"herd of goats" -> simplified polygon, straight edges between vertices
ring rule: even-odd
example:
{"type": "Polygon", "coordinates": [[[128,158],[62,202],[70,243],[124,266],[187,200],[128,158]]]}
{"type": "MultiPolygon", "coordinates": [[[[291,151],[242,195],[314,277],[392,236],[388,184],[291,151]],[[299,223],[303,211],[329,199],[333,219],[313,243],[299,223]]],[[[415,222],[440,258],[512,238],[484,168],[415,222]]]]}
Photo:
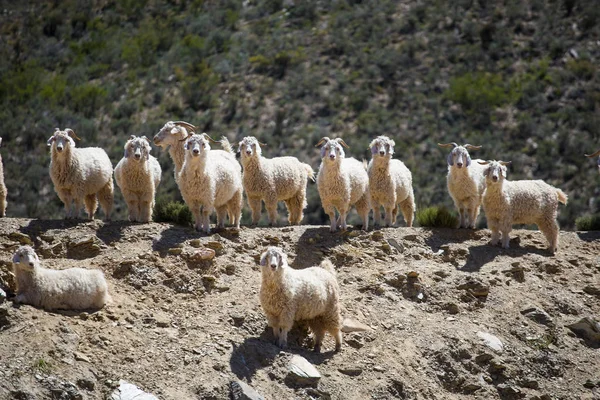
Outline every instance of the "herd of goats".
{"type": "MultiPolygon", "coordinates": [[[[277,203],[282,200],[287,207],[289,224],[300,224],[306,205],[306,190],[308,179],[315,180],[313,168],[293,157],[266,158],[262,156],[261,143],[253,136],[246,137],[238,143],[239,163],[236,154],[226,137],[217,142],[204,133],[197,135],[195,126],[183,121],[168,121],[154,138],[155,145],[168,149],[175,166],[175,178],[184,200],[193,214],[195,229],[209,233],[210,215],[216,210],[218,227],[224,227],[226,218],[239,229],[244,191],[252,213],[253,225],[259,222],[263,201],[271,224],[277,222],[277,203]],[[211,142],[220,144],[223,150],[211,150],[211,142]]],[[[109,220],[113,205],[113,174],[127,204],[130,221],[147,222],[151,220],[156,189],[161,179],[161,168],[156,158],[150,155],[151,147],[149,138],[131,136],[124,146],[124,155],[114,170],[106,152],[100,148],[76,148],[74,140],[80,140],[72,129],[57,129],[46,142],[51,148],[50,175],[57,193],[64,204],[67,218],[77,218],[83,205],[89,218],[93,218],[99,202],[109,220]]],[[[559,227],[556,220],[558,203],[567,204],[567,194],[540,180],[506,180],[508,162],[472,160],[469,152],[482,146],[450,144],[438,144],[449,149],[447,185],[460,217],[460,228],[475,228],[481,205],[486,215],[493,246],[501,240],[504,248],[509,248],[509,235],[513,224],[536,224],[546,237],[552,254],[557,251],[559,227]]],[[[374,225],[394,226],[400,209],[407,226],[412,226],[415,208],[411,173],[401,160],[393,159],[395,142],[386,136],[378,136],[370,144],[372,159],[368,162],[345,157],[344,148],[349,148],[342,138],[323,138],[315,145],[320,148],[322,161],[316,179],[323,209],[330,216],[331,232],[347,229],[346,218],[351,206],[355,207],[363,223],[363,229],[368,229],[370,211],[374,209],[374,225]],[[381,217],[380,207],[384,207],[384,223],[381,217]]],[[[315,336],[315,350],[319,350],[326,331],[335,338],[337,351],[341,348],[339,289],[333,264],[325,259],[320,266],[297,270],[288,266],[286,254],[280,248],[270,247],[261,254],[262,277],[260,300],[269,324],[280,346],[285,348],[288,334],[295,320],[307,320],[315,336]]],[[[33,247],[21,246],[14,255],[13,263],[17,286],[14,301],[48,309],[77,309],[102,308],[111,298],[102,271],[77,268],[58,270],[42,268],[33,247]]],[[[0,216],[5,215],[7,193],[0,159],[0,216]]],[[[600,151],[586,157],[600,156],[600,151]]]]}

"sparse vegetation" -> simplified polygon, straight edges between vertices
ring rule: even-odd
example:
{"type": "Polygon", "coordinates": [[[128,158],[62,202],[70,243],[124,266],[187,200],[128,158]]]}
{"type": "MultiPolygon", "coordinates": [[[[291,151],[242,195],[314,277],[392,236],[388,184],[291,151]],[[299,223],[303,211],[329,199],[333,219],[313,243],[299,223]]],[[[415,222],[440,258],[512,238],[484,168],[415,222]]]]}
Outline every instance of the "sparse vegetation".
{"type": "Polygon", "coordinates": [[[422,209],[418,209],[416,213],[416,220],[421,227],[440,228],[454,228],[458,226],[458,218],[445,207],[433,206],[422,209]]]}
{"type": "Polygon", "coordinates": [[[577,230],[582,231],[593,231],[600,230],[600,214],[596,214],[589,216],[584,216],[577,218],[575,223],[577,230]]]}
{"type": "Polygon", "coordinates": [[[163,199],[157,201],[154,207],[153,214],[153,220],[156,222],[171,222],[179,225],[188,226],[193,223],[193,216],[187,205],[183,203],[175,201],[168,201],[163,199]]]}
{"type": "Polygon", "coordinates": [[[40,358],[33,364],[34,369],[42,373],[49,373],[51,369],[51,364],[48,363],[45,359],[41,358],[40,358]]]}

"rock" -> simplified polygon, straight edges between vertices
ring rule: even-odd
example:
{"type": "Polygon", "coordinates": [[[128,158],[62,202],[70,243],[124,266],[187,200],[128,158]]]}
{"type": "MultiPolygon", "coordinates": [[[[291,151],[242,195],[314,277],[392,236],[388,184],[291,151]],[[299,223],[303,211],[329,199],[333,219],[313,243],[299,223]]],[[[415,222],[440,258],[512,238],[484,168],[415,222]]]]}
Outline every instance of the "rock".
{"type": "Polygon", "coordinates": [[[299,386],[309,386],[316,387],[320,381],[321,375],[314,366],[303,357],[297,355],[293,355],[287,366],[288,372],[285,381],[287,385],[292,387],[299,386]]]}
{"type": "Polygon", "coordinates": [[[358,367],[350,367],[348,368],[338,368],[338,371],[343,374],[345,375],[352,376],[356,376],[360,375],[363,371],[362,368],[358,367]]]}
{"type": "Polygon", "coordinates": [[[202,243],[200,239],[193,239],[189,241],[189,245],[192,247],[196,248],[200,248],[202,245],[202,243]]]}
{"type": "Polygon", "coordinates": [[[402,238],[405,240],[416,242],[420,242],[420,239],[418,235],[416,234],[409,234],[407,235],[406,235],[402,238]]]}
{"type": "Polygon", "coordinates": [[[382,241],[384,238],[384,236],[382,232],[380,231],[374,231],[371,235],[371,239],[374,241],[382,241]]]}
{"type": "Polygon", "coordinates": [[[4,303],[4,301],[5,301],[7,297],[6,292],[2,289],[0,287],[0,304],[4,303]]]}
{"type": "Polygon", "coordinates": [[[18,242],[22,245],[31,245],[34,243],[33,242],[29,236],[23,233],[19,232],[13,232],[8,235],[10,239],[18,242]]]}
{"type": "Polygon", "coordinates": [[[168,254],[173,255],[178,255],[182,254],[183,250],[183,248],[179,247],[174,247],[169,249],[168,250],[168,254]]]}
{"type": "Polygon", "coordinates": [[[215,287],[216,283],[216,277],[212,275],[203,275],[201,279],[202,279],[203,284],[208,291],[212,290],[215,287]]]}
{"type": "Polygon", "coordinates": [[[94,391],[96,384],[92,379],[85,378],[81,378],[77,380],[77,386],[83,389],[90,391],[94,391]]]}
{"type": "Polygon", "coordinates": [[[388,244],[392,247],[396,249],[399,253],[403,253],[405,248],[404,247],[402,244],[398,243],[399,242],[395,239],[392,238],[387,240],[388,244]]]}
{"type": "Polygon", "coordinates": [[[154,321],[157,327],[165,328],[171,326],[171,322],[169,318],[164,316],[158,316],[154,318],[154,321]]]}
{"type": "Polygon", "coordinates": [[[206,247],[210,248],[210,249],[214,250],[217,256],[223,254],[224,252],[224,245],[221,243],[217,241],[210,241],[206,243],[206,247]]]}
{"type": "Polygon", "coordinates": [[[156,396],[145,392],[138,388],[138,387],[123,380],[119,380],[119,387],[112,392],[110,396],[109,400],[159,400],[156,396]]]}
{"type": "Polygon", "coordinates": [[[527,377],[522,377],[518,382],[518,384],[522,387],[523,387],[536,390],[539,389],[539,383],[537,380],[527,377]]]}
{"type": "Polygon", "coordinates": [[[500,384],[495,387],[503,400],[507,400],[518,399],[525,397],[525,394],[523,393],[517,388],[511,385],[507,384],[500,384]]]}
{"type": "Polygon", "coordinates": [[[489,292],[489,285],[486,284],[476,279],[471,278],[464,283],[456,287],[461,290],[465,290],[474,296],[478,298],[484,298],[488,296],[489,292]]]}
{"type": "Polygon", "coordinates": [[[600,298],[600,286],[586,285],[583,289],[584,292],[588,294],[593,295],[600,298]]]}
{"type": "Polygon", "coordinates": [[[356,349],[360,349],[364,346],[365,342],[363,337],[355,333],[346,338],[345,342],[350,346],[356,349]]]}
{"type": "Polygon", "coordinates": [[[77,361],[81,361],[89,363],[91,363],[91,361],[88,356],[87,356],[84,354],[79,352],[75,352],[74,355],[75,360],[77,361]]]}
{"type": "Polygon", "coordinates": [[[545,325],[553,325],[553,321],[551,317],[543,310],[539,308],[535,307],[529,307],[521,310],[521,314],[530,319],[540,324],[545,325]]]}
{"type": "Polygon", "coordinates": [[[415,271],[411,271],[407,273],[407,277],[410,278],[417,278],[419,277],[419,273],[415,271]]]}
{"type": "Polygon", "coordinates": [[[402,290],[404,283],[406,279],[405,275],[397,272],[393,272],[388,274],[384,277],[384,282],[389,285],[397,289],[402,290]]]}
{"type": "Polygon", "coordinates": [[[216,254],[215,250],[208,248],[204,248],[185,255],[186,260],[190,262],[200,263],[206,261],[213,260],[216,254]]]}
{"type": "Polygon", "coordinates": [[[345,318],[342,323],[342,326],[341,331],[345,333],[358,332],[371,331],[370,327],[358,321],[352,320],[354,319],[345,318]]]}
{"type": "Polygon", "coordinates": [[[245,315],[241,314],[231,314],[230,316],[232,320],[234,326],[239,327],[243,325],[245,321],[245,315]]]}
{"type": "Polygon", "coordinates": [[[600,323],[591,317],[584,317],[580,321],[566,326],[570,329],[577,335],[583,338],[588,346],[594,348],[600,348],[600,323]]]}
{"type": "Polygon", "coordinates": [[[481,353],[475,357],[475,362],[478,364],[485,364],[489,362],[489,361],[493,359],[493,355],[492,355],[488,353],[481,353]]]}
{"type": "Polygon", "coordinates": [[[95,257],[100,254],[102,241],[94,235],[91,235],[69,242],[67,249],[67,257],[80,260],[95,257]]]}
{"type": "Polygon", "coordinates": [[[231,398],[234,400],[264,400],[264,397],[262,396],[254,389],[242,381],[232,381],[230,384],[230,388],[231,398]]]}
{"type": "Polygon", "coordinates": [[[236,270],[236,266],[232,264],[230,264],[225,267],[225,273],[228,275],[234,275],[236,270]]]}
{"type": "Polygon", "coordinates": [[[460,311],[460,310],[459,306],[455,303],[446,303],[444,306],[445,310],[450,314],[454,315],[459,313],[460,311]]]}
{"type": "Polygon", "coordinates": [[[504,348],[503,344],[499,338],[491,334],[485,332],[479,331],[478,330],[477,335],[478,337],[483,340],[484,344],[491,349],[499,353],[501,353],[504,349],[504,348]]]}

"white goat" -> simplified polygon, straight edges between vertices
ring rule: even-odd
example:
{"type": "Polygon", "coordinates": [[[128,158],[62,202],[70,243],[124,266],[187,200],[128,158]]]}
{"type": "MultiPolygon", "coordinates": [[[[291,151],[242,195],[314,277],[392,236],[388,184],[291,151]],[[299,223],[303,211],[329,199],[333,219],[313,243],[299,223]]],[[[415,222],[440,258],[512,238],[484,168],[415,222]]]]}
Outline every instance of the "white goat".
{"type": "Polygon", "coordinates": [[[278,341],[278,345],[283,348],[287,345],[287,336],[293,325],[294,321],[304,320],[308,323],[315,336],[315,351],[319,352],[326,332],[330,333],[336,340],[336,351],[340,351],[342,342],[339,297],[339,289],[333,264],[329,260],[324,260],[319,267],[312,267],[300,270],[296,270],[288,265],[287,256],[280,247],[269,247],[261,256],[262,281],[260,291],[261,306],[265,312],[269,325],[278,341]]]}
{"type": "Polygon", "coordinates": [[[324,137],[317,143],[316,147],[321,146],[321,162],[317,178],[318,189],[323,208],[330,218],[331,225],[330,232],[335,232],[338,227],[346,231],[346,218],[351,206],[355,206],[357,211],[363,222],[363,229],[367,231],[370,207],[369,180],[365,163],[352,158],[346,158],[342,146],[350,148],[341,138],[331,139],[324,137]],[[335,219],[335,208],[339,214],[339,219],[335,219]]]}
{"type": "Polygon", "coordinates": [[[368,165],[369,186],[372,206],[374,214],[374,225],[381,225],[380,205],[383,205],[385,212],[385,223],[387,227],[395,224],[399,206],[407,226],[412,227],[415,209],[414,196],[412,182],[412,174],[402,161],[392,159],[395,142],[386,136],[379,136],[371,142],[370,147],[372,158],[368,165]]]}
{"type": "Polygon", "coordinates": [[[62,270],[54,270],[43,268],[35,251],[29,246],[20,246],[13,256],[13,269],[17,286],[15,302],[28,304],[49,310],[60,309],[94,309],[102,308],[110,299],[108,292],[108,286],[101,270],[89,270],[81,268],[73,268],[62,270]]]}
{"type": "Polygon", "coordinates": [[[306,189],[308,178],[314,181],[314,172],[308,164],[302,163],[295,157],[278,157],[269,159],[262,156],[261,144],[254,136],[249,136],[242,139],[239,143],[238,151],[241,156],[241,161],[243,168],[243,184],[252,213],[252,223],[257,224],[261,215],[261,201],[264,201],[268,214],[269,222],[272,226],[277,224],[277,201],[284,201],[289,213],[288,220],[290,224],[299,224],[303,217],[303,210],[307,207],[306,196],[306,189]]]}
{"type": "Polygon", "coordinates": [[[77,218],[84,201],[88,217],[92,220],[99,201],[104,211],[106,220],[110,220],[110,215],[113,205],[113,169],[110,159],[104,150],[96,147],[84,148],[76,148],[73,138],[80,140],[72,129],[67,129],[60,131],[57,127],[54,133],[47,142],[51,149],[50,175],[55,187],[55,190],[65,206],[66,218],[77,218]]]}
{"type": "Polygon", "coordinates": [[[460,217],[460,228],[475,228],[477,219],[479,214],[485,188],[485,178],[483,174],[484,167],[479,164],[479,159],[472,161],[470,156],[468,150],[478,150],[482,146],[475,146],[468,144],[461,146],[454,142],[446,144],[437,144],[445,148],[454,147],[447,158],[448,170],[447,181],[447,185],[449,193],[452,198],[460,217]]]}
{"type": "Polygon", "coordinates": [[[559,236],[558,238],[559,229],[556,219],[557,215],[558,203],[567,204],[567,195],[562,191],[540,180],[532,180],[510,181],[506,180],[506,166],[511,162],[496,161],[478,162],[487,166],[484,171],[487,186],[483,198],[483,206],[489,226],[492,232],[491,244],[496,245],[500,238],[500,231],[502,235],[502,244],[503,248],[509,248],[509,235],[513,224],[536,224],[545,236],[549,244],[549,248],[554,254],[558,247],[559,236]]]}
{"type": "Polygon", "coordinates": [[[161,168],[159,163],[156,158],[150,155],[151,148],[149,140],[145,136],[139,137],[132,135],[125,145],[124,157],[119,162],[116,167],[114,172],[116,181],[122,192],[128,207],[129,216],[129,220],[133,222],[150,222],[152,215],[156,191],[161,179],[161,168]]]}
{"type": "MultiPolygon", "coordinates": [[[[592,154],[585,154],[586,157],[590,158],[595,157],[600,155],[600,150],[599,150],[592,154]]],[[[598,169],[600,173],[600,156],[597,161],[598,169]]]]}
{"type": "MultiPolygon", "coordinates": [[[[195,220],[195,228],[199,231],[203,229],[206,233],[210,233],[210,215],[216,208],[218,227],[224,227],[226,214],[229,213],[230,223],[239,228],[243,195],[241,167],[234,158],[235,164],[215,151],[210,151],[209,136],[204,133],[201,135],[195,134],[187,138],[184,147],[186,151],[184,164],[178,178],[178,184],[184,199],[194,216],[195,220]]],[[[228,142],[224,138],[223,145],[231,151],[231,156],[235,157],[228,142]]]]}
{"type": "MultiPolygon", "coordinates": [[[[1,155],[0,158],[0,217],[4,217],[6,216],[7,198],[7,189],[5,185],[3,165],[1,155]]],[[[0,147],[2,142],[2,138],[0,136],[0,147]]]]}

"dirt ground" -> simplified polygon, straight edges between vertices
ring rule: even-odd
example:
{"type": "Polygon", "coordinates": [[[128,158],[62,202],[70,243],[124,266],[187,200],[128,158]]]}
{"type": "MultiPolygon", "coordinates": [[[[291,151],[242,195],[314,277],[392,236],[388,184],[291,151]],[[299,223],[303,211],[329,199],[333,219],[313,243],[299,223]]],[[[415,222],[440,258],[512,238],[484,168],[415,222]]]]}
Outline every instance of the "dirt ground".
{"type": "Polygon", "coordinates": [[[4,219],[0,220],[0,284],[9,295],[0,307],[0,399],[106,399],[122,379],[162,399],[228,399],[231,381],[244,381],[266,399],[600,399],[600,335],[583,338],[567,326],[587,317],[600,318],[600,232],[562,232],[558,254],[552,256],[540,231],[513,230],[510,250],[489,246],[489,231],[407,228],[391,228],[367,232],[352,230],[332,235],[324,226],[228,229],[206,236],[184,227],[155,223],[140,225],[121,222],[4,219]],[[369,325],[370,331],[345,333],[341,352],[333,353],[334,341],[327,335],[321,355],[311,351],[311,336],[301,326],[290,333],[289,346],[284,352],[276,346],[259,304],[260,273],[257,258],[268,245],[283,246],[294,269],[317,265],[323,258],[330,258],[337,267],[344,317],[369,325]],[[98,312],[49,312],[26,305],[13,305],[14,287],[10,273],[12,255],[18,246],[31,240],[45,267],[57,269],[79,266],[104,270],[114,302],[98,312]],[[318,384],[306,385],[288,378],[288,362],[293,354],[306,358],[322,374],[318,384]],[[196,252],[205,247],[217,250],[212,261],[197,261],[196,252]]]}

